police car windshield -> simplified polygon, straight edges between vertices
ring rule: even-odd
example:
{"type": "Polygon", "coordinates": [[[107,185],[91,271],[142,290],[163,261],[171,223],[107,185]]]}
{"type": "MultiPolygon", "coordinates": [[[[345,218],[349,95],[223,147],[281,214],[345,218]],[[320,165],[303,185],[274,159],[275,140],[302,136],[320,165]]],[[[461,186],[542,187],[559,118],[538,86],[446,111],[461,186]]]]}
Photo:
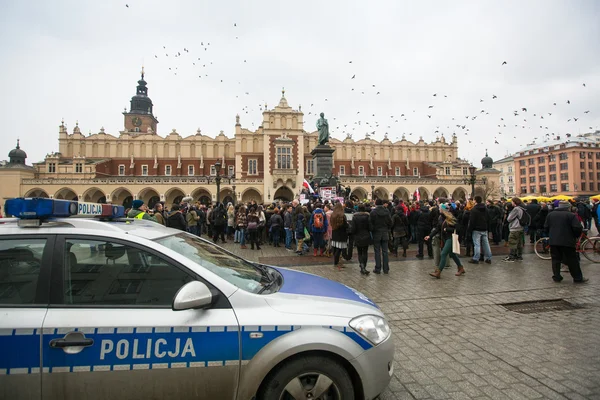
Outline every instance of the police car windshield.
{"type": "Polygon", "coordinates": [[[252,264],[240,258],[233,256],[220,248],[184,232],[176,235],[156,239],[156,242],[186,257],[201,266],[209,270],[239,288],[246,291],[254,293],[261,292],[261,289],[270,282],[269,276],[252,264]]]}

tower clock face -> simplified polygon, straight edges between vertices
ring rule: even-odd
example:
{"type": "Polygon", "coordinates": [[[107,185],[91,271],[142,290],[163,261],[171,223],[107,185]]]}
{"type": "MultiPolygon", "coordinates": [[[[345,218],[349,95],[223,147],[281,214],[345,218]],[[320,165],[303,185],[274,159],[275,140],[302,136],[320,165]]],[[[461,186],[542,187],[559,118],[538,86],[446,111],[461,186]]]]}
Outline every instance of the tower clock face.
{"type": "Polygon", "coordinates": [[[133,125],[137,127],[140,127],[142,125],[142,121],[141,118],[137,117],[133,117],[132,120],[133,125]]]}

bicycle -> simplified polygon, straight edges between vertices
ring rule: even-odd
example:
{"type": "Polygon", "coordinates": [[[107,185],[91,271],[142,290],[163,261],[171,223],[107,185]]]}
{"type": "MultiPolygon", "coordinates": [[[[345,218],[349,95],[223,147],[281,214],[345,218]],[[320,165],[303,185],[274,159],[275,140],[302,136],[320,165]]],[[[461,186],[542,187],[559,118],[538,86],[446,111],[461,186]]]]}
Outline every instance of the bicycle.
{"type": "MultiPolygon", "coordinates": [[[[586,234],[589,229],[584,229],[577,241],[576,246],[576,252],[582,254],[590,261],[596,263],[600,263],[600,237],[588,237],[586,234]]],[[[542,237],[535,242],[534,247],[534,251],[539,258],[547,260],[551,259],[549,240],[549,237],[542,237]]]]}

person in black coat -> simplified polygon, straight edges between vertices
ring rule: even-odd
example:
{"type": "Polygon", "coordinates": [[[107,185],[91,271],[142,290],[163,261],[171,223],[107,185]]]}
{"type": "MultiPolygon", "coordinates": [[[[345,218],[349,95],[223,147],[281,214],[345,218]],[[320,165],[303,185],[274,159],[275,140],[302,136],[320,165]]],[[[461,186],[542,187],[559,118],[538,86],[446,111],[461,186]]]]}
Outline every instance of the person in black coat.
{"type": "Polygon", "coordinates": [[[168,227],[184,231],[187,231],[187,227],[185,218],[180,210],[180,206],[177,204],[173,204],[171,211],[168,215],[167,220],[167,225],[168,227]]]}
{"type": "MultiPolygon", "coordinates": [[[[536,199],[532,199],[531,203],[529,204],[525,207],[526,211],[529,215],[531,221],[534,221],[537,215],[541,208],[536,199]]],[[[536,235],[536,231],[535,227],[530,227],[533,228],[528,230],[530,238],[530,243],[535,243],[536,239],[537,241],[536,235]]]]}
{"type": "Polygon", "coordinates": [[[537,214],[534,220],[532,220],[532,224],[537,231],[537,236],[539,240],[539,238],[548,237],[547,233],[544,228],[546,219],[549,211],[547,203],[543,202],[540,206],[541,206],[540,210],[537,214]]]}
{"type": "Polygon", "coordinates": [[[584,283],[588,281],[583,276],[576,250],[576,242],[582,232],[583,228],[576,215],[571,212],[571,206],[569,202],[560,202],[559,207],[548,213],[545,223],[545,228],[549,233],[549,241],[552,261],[553,279],[556,283],[562,281],[561,270],[561,264],[566,264],[575,283],[584,283]]]}
{"type": "Polygon", "coordinates": [[[348,222],[344,212],[343,206],[339,203],[334,208],[334,210],[330,218],[330,222],[332,230],[331,242],[331,246],[334,250],[334,265],[341,271],[342,266],[340,263],[340,259],[342,252],[347,248],[348,234],[348,222]]]}
{"type": "MultiPolygon", "coordinates": [[[[347,261],[351,260],[353,256],[354,240],[353,236],[351,233],[352,230],[349,227],[348,248],[343,251],[342,256],[347,261]]],[[[346,214],[354,214],[355,210],[354,209],[354,205],[352,201],[348,200],[345,205],[344,212],[346,214]]],[[[352,224],[352,220],[349,221],[349,226],[353,225],[352,224]]]]}
{"type": "Polygon", "coordinates": [[[422,259],[424,258],[423,249],[425,242],[427,246],[427,250],[429,258],[433,259],[433,254],[432,241],[427,240],[426,242],[424,238],[429,235],[432,225],[431,213],[428,205],[423,205],[419,210],[419,217],[417,221],[417,229],[418,251],[417,258],[422,259]]]}
{"type": "Polygon", "coordinates": [[[368,275],[369,271],[366,269],[368,257],[368,248],[372,241],[371,236],[372,226],[370,216],[366,211],[366,207],[363,203],[358,206],[359,213],[354,213],[351,226],[351,233],[354,238],[354,242],[357,247],[359,264],[361,274],[368,275]]]}
{"type": "Polygon", "coordinates": [[[279,209],[274,209],[272,214],[269,220],[270,224],[270,231],[272,239],[273,245],[275,247],[279,247],[281,229],[283,226],[283,219],[279,213],[279,209]]]}
{"type": "Polygon", "coordinates": [[[394,239],[393,246],[393,254],[398,258],[398,249],[401,243],[402,244],[403,252],[402,256],[406,258],[406,252],[408,248],[409,222],[406,216],[405,216],[403,208],[398,207],[396,212],[392,218],[392,235],[394,239]]]}
{"type": "Polygon", "coordinates": [[[392,224],[391,215],[387,209],[383,207],[383,201],[380,199],[376,199],[376,207],[370,212],[370,217],[372,228],[373,239],[375,258],[375,268],[373,272],[380,275],[382,268],[385,275],[389,273],[388,244],[390,231],[392,224]]]}

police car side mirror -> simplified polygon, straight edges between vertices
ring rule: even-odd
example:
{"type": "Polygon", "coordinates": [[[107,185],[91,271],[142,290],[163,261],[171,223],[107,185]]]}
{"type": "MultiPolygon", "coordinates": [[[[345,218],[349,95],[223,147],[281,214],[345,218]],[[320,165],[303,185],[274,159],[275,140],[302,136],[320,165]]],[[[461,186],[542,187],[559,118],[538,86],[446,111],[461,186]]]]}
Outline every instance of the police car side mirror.
{"type": "Polygon", "coordinates": [[[193,309],[206,308],[212,304],[213,298],[209,288],[203,283],[199,281],[191,281],[180,288],[176,294],[173,301],[172,308],[175,311],[193,309]]]}

